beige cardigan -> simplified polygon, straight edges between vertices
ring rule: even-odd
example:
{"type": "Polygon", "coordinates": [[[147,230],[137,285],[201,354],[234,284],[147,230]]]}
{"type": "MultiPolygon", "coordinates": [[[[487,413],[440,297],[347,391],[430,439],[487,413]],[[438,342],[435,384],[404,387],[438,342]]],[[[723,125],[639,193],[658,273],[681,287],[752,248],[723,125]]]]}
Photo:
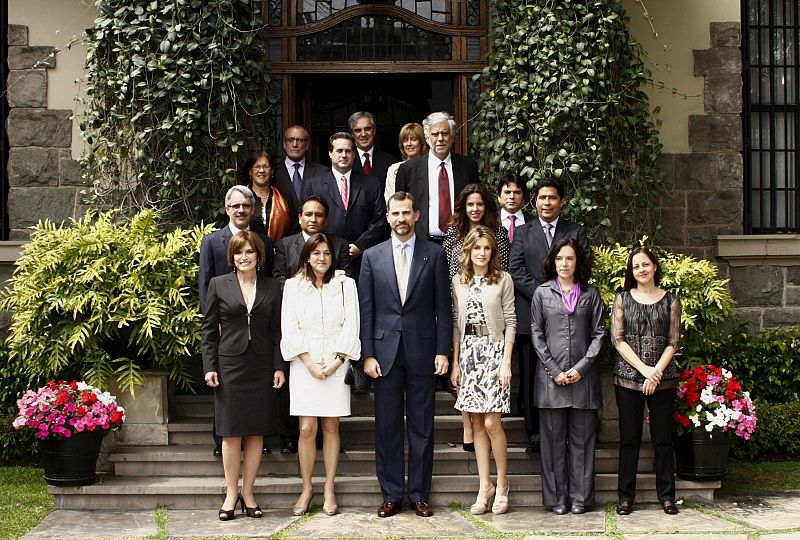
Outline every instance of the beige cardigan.
{"type": "MultiPolygon", "coordinates": [[[[501,278],[497,283],[483,286],[483,306],[486,320],[492,340],[514,343],[516,333],[516,321],[513,280],[508,272],[502,272],[501,278]]],[[[452,284],[454,311],[453,340],[460,343],[466,324],[466,307],[469,291],[469,286],[460,282],[460,273],[452,277],[452,284]]]]}

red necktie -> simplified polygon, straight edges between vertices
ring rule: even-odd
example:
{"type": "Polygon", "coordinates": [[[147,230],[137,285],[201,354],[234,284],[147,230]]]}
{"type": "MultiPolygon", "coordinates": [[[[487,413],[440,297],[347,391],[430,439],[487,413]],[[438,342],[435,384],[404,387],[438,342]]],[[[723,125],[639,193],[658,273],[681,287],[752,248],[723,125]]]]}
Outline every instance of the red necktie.
{"type": "Polygon", "coordinates": [[[510,222],[508,231],[509,241],[510,244],[513,244],[515,232],[515,224],[516,216],[514,215],[510,215],[509,218],[510,222]]]}
{"type": "Polygon", "coordinates": [[[452,213],[448,173],[445,166],[445,162],[442,162],[438,180],[439,186],[439,228],[441,231],[446,233],[450,222],[452,213]]]}
{"type": "Polygon", "coordinates": [[[363,170],[364,174],[368,176],[371,175],[372,171],[369,153],[367,152],[368,153],[364,153],[364,159],[363,170]]]}
{"type": "Polygon", "coordinates": [[[342,188],[341,193],[343,204],[345,209],[347,210],[349,197],[348,190],[347,180],[345,176],[341,176],[342,188]]]}

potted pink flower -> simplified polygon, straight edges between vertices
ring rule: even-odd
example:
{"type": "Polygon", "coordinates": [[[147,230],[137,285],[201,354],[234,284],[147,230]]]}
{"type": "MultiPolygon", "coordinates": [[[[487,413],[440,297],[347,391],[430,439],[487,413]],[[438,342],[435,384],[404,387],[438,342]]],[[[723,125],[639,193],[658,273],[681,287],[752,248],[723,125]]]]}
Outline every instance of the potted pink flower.
{"type": "Polygon", "coordinates": [[[719,480],[726,474],[727,458],[733,435],[749,441],[757,426],[756,410],[749,394],[729,370],[713,365],[698,365],[683,372],[680,377],[674,414],[676,438],[677,475],[683,478],[695,480],[719,480]]]}
{"type": "Polygon", "coordinates": [[[17,429],[27,428],[36,430],[36,436],[40,441],[40,448],[47,482],[54,485],[86,485],[95,482],[95,466],[103,438],[108,431],[120,428],[125,420],[125,410],[117,404],[115,396],[82,382],[58,380],[50,382],[37,391],[29,390],[17,401],[19,412],[12,425],[17,429]]]}

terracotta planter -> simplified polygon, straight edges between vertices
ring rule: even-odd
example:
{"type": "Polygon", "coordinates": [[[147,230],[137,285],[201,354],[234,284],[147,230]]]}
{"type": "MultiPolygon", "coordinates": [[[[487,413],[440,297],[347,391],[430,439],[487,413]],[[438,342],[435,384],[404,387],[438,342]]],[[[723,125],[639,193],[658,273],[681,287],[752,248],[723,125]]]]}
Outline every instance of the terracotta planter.
{"type": "Polygon", "coordinates": [[[97,429],[93,431],[74,432],[70,438],[56,437],[50,437],[39,442],[40,452],[43,463],[45,480],[49,484],[57,486],[79,486],[93,484],[96,479],[96,465],[102,442],[108,430],[97,429]]]}
{"type": "Polygon", "coordinates": [[[727,473],[727,466],[729,451],[732,440],[730,433],[714,432],[710,433],[704,430],[695,430],[675,437],[674,445],[677,465],[676,470],[677,476],[683,479],[698,481],[721,480],[727,473]]]}

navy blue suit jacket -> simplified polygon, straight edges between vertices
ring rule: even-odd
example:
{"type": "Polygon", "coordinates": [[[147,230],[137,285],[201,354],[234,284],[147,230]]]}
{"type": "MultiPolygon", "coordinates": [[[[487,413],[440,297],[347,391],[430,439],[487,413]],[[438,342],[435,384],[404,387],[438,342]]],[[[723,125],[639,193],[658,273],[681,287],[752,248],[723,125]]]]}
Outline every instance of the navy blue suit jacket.
{"type": "MultiPolygon", "coordinates": [[[[385,186],[387,173],[390,166],[399,161],[395,156],[387,152],[373,148],[370,154],[370,161],[372,170],[371,175],[378,179],[381,186],[382,192],[385,191],[385,186]]],[[[363,175],[364,173],[360,155],[356,149],[353,170],[363,175]]]]}
{"type": "Polygon", "coordinates": [[[403,340],[405,356],[411,370],[420,375],[431,375],[435,372],[434,358],[436,354],[449,355],[452,345],[452,317],[450,287],[445,253],[442,247],[430,241],[417,237],[409,272],[409,277],[405,303],[401,303],[397,283],[391,240],[386,241],[364,252],[358,285],[361,319],[361,329],[362,357],[377,357],[384,377],[390,372],[397,356],[401,337],[406,336],[403,340]]]}

